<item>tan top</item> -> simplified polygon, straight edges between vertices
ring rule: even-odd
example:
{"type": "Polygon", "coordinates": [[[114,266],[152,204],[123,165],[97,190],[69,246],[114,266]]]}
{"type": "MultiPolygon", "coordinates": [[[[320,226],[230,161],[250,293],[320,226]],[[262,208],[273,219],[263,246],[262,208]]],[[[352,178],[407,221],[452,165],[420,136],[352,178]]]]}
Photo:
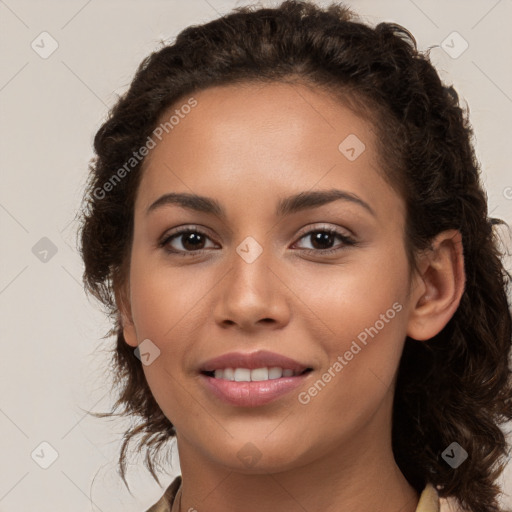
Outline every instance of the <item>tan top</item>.
{"type": "MultiPolygon", "coordinates": [[[[147,512],[179,512],[181,484],[181,476],[177,476],[167,489],[162,497],[157,503],[147,510],[147,512]]],[[[422,493],[417,507],[415,512],[440,512],[440,502],[437,491],[431,484],[427,484],[422,493]]]]}

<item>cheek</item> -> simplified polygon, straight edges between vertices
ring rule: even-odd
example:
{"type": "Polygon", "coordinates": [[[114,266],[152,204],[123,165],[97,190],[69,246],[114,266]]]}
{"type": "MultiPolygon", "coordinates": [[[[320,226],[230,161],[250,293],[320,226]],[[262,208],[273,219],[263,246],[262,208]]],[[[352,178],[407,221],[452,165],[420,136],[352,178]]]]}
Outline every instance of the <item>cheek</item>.
{"type": "Polygon", "coordinates": [[[146,379],[156,401],[166,416],[178,426],[180,418],[174,418],[173,411],[188,410],[190,397],[183,386],[183,381],[188,377],[184,373],[184,366],[197,329],[204,325],[206,318],[203,305],[206,292],[209,288],[203,279],[197,279],[197,273],[177,267],[171,268],[164,265],[151,265],[147,256],[133,254],[130,274],[131,304],[133,318],[136,328],[138,341],[149,339],[158,347],[159,355],[151,364],[143,366],[146,379]]]}
{"type": "MultiPolygon", "coordinates": [[[[304,326],[327,355],[319,379],[313,389],[307,390],[306,402],[309,397],[319,405],[318,414],[327,404],[327,408],[338,412],[341,407],[348,406],[347,415],[364,416],[376,408],[388,392],[398,367],[406,334],[407,320],[406,306],[407,284],[407,264],[405,255],[383,250],[373,262],[367,257],[338,268],[335,274],[327,268],[319,272],[310,280],[308,285],[304,284],[298,294],[317,316],[316,320],[304,326]]],[[[338,419],[343,423],[344,414],[338,419]]]]}
{"type": "Polygon", "coordinates": [[[384,247],[380,252],[359,252],[353,257],[348,258],[340,265],[309,266],[289,276],[288,284],[300,299],[297,303],[308,319],[305,328],[315,328],[323,333],[322,339],[329,343],[337,352],[348,348],[347,343],[361,335],[364,341],[366,329],[370,329],[374,333],[375,324],[380,337],[393,339],[404,332],[405,314],[405,302],[407,294],[407,262],[405,256],[384,247]]]}
{"type": "Polygon", "coordinates": [[[182,327],[184,323],[189,327],[194,324],[199,311],[201,302],[207,290],[204,280],[197,279],[197,273],[177,267],[173,268],[159,262],[153,265],[149,258],[145,260],[141,257],[135,256],[132,261],[132,267],[130,277],[132,314],[140,339],[149,338],[158,344],[170,339],[177,341],[181,338],[175,335],[182,327]]]}

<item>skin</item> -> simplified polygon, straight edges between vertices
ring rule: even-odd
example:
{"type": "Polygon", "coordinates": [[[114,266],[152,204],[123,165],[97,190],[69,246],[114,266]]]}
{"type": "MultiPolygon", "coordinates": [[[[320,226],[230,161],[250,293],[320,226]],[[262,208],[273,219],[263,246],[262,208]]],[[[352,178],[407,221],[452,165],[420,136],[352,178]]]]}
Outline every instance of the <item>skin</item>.
{"type": "Polygon", "coordinates": [[[404,200],[382,179],[372,126],[325,93],[297,84],[274,83],[213,87],[193,95],[199,104],[148,154],[135,202],[134,231],[128,285],[115,293],[121,309],[126,342],[133,347],[148,338],[160,349],[160,355],[144,369],[149,386],[163,412],[175,426],[183,480],[181,509],[213,512],[229,510],[259,511],[263,510],[316,511],[362,510],[386,512],[414,512],[419,497],[396,466],[391,449],[391,414],[395,378],[406,335],[420,341],[431,338],[445,326],[458,306],[464,286],[461,238],[457,231],[442,232],[434,242],[432,251],[420,256],[419,272],[410,278],[404,243],[404,200]],[[313,368],[301,388],[261,407],[239,408],[220,402],[203,387],[197,369],[206,360],[231,351],[253,352],[262,348],[291,357],[313,368]],[[396,302],[403,307],[307,405],[299,402],[298,393],[309,389],[365,329],[374,325],[396,302]],[[274,216],[277,201],[295,193],[341,188],[368,203],[375,215],[354,202],[340,200],[280,217],[274,216]],[[217,200],[226,211],[226,218],[169,204],[146,214],[151,203],[168,192],[196,193],[217,200]],[[201,245],[188,244],[190,236],[177,236],[166,245],[187,255],[172,254],[158,243],[176,227],[187,225],[206,234],[201,245]],[[356,134],[367,148],[352,162],[337,147],[350,134],[356,134]],[[316,246],[309,231],[333,228],[357,241],[357,246],[346,245],[337,236],[316,246]],[[250,235],[264,250],[254,262],[248,264],[235,250],[250,235]],[[237,455],[249,441],[260,458],[254,465],[244,464],[237,455]],[[331,255],[322,254],[322,248],[340,248],[331,255]],[[203,248],[202,254],[194,254],[194,247],[203,248]]]}

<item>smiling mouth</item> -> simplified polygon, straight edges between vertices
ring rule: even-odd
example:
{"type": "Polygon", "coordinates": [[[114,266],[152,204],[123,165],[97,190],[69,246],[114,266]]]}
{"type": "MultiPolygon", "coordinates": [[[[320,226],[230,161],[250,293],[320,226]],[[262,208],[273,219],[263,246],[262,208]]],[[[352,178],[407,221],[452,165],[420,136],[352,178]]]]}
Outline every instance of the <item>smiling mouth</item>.
{"type": "Polygon", "coordinates": [[[206,376],[216,379],[239,382],[258,382],[278,379],[283,378],[296,377],[301,376],[312,371],[312,368],[307,368],[302,371],[296,371],[292,369],[288,369],[279,367],[264,367],[255,369],[241,368],[229,368],[219,369],[212,371],[202,371],[201,373],[206,376]]]}

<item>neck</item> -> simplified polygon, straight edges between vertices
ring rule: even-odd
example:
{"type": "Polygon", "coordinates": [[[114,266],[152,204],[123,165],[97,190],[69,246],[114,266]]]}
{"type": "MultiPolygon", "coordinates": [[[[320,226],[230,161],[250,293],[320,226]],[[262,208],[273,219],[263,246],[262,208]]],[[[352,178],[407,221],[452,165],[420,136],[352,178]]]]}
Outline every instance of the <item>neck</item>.
{"type": "Polygon", "coordinates": [[[247,512],[254,512],[264,510],[286,510],[292,512],[338,512],[342,510],[359,510],[385,512],[415,512],[419,497],[416,491],[410,486],[396,466],[392,463],[383,474],[375,475],[368,471],[364,477],[358,481],[354,475],[337,476],[324,474],[322,479],[310,471],[314,471],[311,467],[301,476],[299,472],[258,475],[242,475],[225,471],[218,471],[215,478],[207,481],[191,479],[183,473],[181,504],[180,512],[208,510],[210,512],[222,512],[226,510],[243,510],[247,512]]]}

